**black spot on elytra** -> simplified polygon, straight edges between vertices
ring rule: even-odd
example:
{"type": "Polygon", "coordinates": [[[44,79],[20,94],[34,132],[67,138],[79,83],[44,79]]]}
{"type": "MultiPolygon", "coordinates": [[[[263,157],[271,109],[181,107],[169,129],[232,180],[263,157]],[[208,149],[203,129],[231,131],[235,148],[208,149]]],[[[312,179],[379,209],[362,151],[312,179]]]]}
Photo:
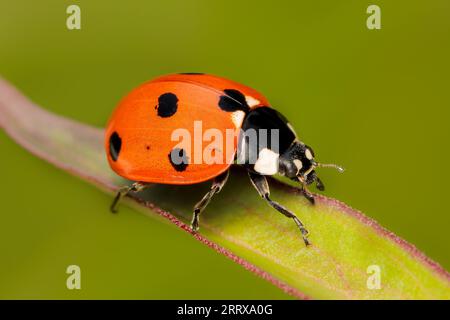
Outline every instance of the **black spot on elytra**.
{"type": "Polygon", "coordinates": [[[204,75],[204,73],[194,72],[188,72],[184,73],[178,73],[181,75],[204,75]]]}
{"type": "Polygon", "coordinates": [[[249,111],[249,107],[246,101],[245,97],[240,91],[233,89],[225,89],[224,92],[225,94],[220,96],[219,102],[218,104],[221,109],[228,112],[232,112],[240,110],[247,112],[249,111]]]}
{"type": "Polygon", "coordinates": [[[158,116],[165,118],[173,115],[176,113],[178,105],[178,99],[176,95],[172,93],[168,92],[163,94],[159,96],[158,100],[158,104],[156,107],[158,116]]]}
{"type": "Polygon", "coordinates": [[[115,161],[118,159],[120,152],[122,143],[122,139],[120,137],[117,132],[113,132],[110,137],[109,142],[109,147],[110,155],[113,161],[115,161]]]}
{"type": "Polygon", "coordinates": [[[169,153],[168,157],[171,164],[174,168],[176,171],[180,172],[185,171],[188,165],[189,158],[188,158],[184,149],[175,148],[169,153]]]}

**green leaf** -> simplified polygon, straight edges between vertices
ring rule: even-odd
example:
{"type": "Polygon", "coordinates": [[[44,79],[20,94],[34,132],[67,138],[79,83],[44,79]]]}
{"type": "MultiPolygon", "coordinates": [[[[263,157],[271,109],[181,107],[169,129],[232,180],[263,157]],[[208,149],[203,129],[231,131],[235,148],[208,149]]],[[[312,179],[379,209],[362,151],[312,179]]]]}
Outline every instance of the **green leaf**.
{"type": "MultiPolygon", "coordinates": [[[[299,190],[273,179],[269,181],[274,199],[296,212],[309,229],[312,246],[305,247],[295,224],[268,206],[257,194],[250,184],[244,170],[236,167],[222,193],[216,196],[201,217],[199,234],[192,234],[200,241],[298,298],[335,299],[450,299],[450,275],[436,263],[432,261],[410,244],[399,238],[359,212],[336,200],[317,195],[317,203],[313,207],[300,195],[299,190]],[[379,268],[380,290],[370,286],[377,275],[370,273],[379,268]]],[[[0,79],[0,125],[14,140],[32,153],[112,194],[124,181],[114,174],[107,164],[103,146],[103,131],[50,113],[33,104],[5,81],[0,79]]],[[[209,188],[209,182],[194,186],[174,186],[154,185],[144,192],[127,198],[125,202],[151,217],[161,217],[188,232],[192,207],[209,188]]],[[[106,206],[104,214],[110,214],[106,206]]]]}

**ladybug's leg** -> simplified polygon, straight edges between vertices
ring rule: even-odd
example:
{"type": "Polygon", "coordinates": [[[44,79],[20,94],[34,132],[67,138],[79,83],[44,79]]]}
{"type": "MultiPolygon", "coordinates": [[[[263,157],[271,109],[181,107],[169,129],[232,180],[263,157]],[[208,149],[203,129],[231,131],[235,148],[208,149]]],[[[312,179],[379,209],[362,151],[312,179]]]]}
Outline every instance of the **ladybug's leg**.
{"type": "MultiPolygon", "coordinates": [[[[301,183],[301,191],[304,197],[313,205],[315,204],[315,199],[314,197],[307,188],[305,183],[302,178],[297,177],[293,177],[295,178],[291,178],[291,180],[301,183]]],[[[322,191],[324,190],[324,188],[323,184],[319,178],[317,178],[317,188],[322,191]]]]}
{"type": "Polygon", "coordinates": [[[306,187],[307,186],[302,185],[302,187],[301,189],[302,193],[307,200],[313,205],[315,204],[315,199],[314,197],[309,191],[306,187]]]}
{"type": "Polygon", "coordinates": [[[318,190],[323,191],[325,190],[325,187],[322,181],[317,177],[316,178],[316,186],[318,190]]]}
{"type": "Polygon", "coordinates": [[[270,199],[270,192],[268,183],[266,177],[249,171],[248,173],[251,181],[253,185],[256,189],[262,198],[263,198],[267,201],[269,205],[287,217],[293,219],[297,225],[301,232],[305,245],[309,245],[310,243],[307,238],[308,236],[308,232],[302,223],[295,214],[278,203],[270,199]]]}
{"type": "Polygon", "coordinates": [[[199,214],[203,211],[210,201],[213,196],[217,193],[221,191],[227,180],[229,175],[229,170],[214,178],[210,191],[194,206],[193,219],[192,217],[191,227],[192,231],[196,232],[199,228],[199,214]]]}
{"type": "Polygon", "coordinates": [[[125,196],[130,192],[139,192],[143,190],[148,184],[145,184],[140,182],[136,182],[129,186],[124,186],[119,189],[115,197],[115,198],[110,207],[111,212],[113,213],[117,213],[117,206],[121,199],[125,196]]]}

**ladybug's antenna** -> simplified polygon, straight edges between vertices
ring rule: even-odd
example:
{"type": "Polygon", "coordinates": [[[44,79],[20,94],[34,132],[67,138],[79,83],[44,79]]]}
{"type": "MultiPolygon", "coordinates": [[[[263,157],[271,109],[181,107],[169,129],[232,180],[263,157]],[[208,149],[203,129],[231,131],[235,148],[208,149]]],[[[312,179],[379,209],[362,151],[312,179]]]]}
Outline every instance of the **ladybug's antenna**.
{"type": "Polygon", "coordinates": [[[316,163],[315,167],[324,167],[335,168],[338,172],[342,173],[346,170],[344,168],[336,164],[330,164],[316,163]]]}

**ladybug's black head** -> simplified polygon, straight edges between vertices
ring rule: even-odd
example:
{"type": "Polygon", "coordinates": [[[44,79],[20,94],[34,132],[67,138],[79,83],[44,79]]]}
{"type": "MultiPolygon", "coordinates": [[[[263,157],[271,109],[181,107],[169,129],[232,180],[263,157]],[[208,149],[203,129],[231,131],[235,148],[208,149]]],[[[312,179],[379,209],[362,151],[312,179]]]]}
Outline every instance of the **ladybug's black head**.
{"type": "Polygon", "coordinates": [[[304,184],[309,185],[316,181],[318,190],[324,190],[324,185],[318,177],[315,171],[315,168],[320,167],[334,167],[340,172],[344,172],[344,169],[334,164],[322,164],[315,161],[314,156],[314,151],[308,146],[299,141],[294,141],[285,153],[280,156],[279,163],[279,173],[293,180],[297,180],[304,184]]]}

